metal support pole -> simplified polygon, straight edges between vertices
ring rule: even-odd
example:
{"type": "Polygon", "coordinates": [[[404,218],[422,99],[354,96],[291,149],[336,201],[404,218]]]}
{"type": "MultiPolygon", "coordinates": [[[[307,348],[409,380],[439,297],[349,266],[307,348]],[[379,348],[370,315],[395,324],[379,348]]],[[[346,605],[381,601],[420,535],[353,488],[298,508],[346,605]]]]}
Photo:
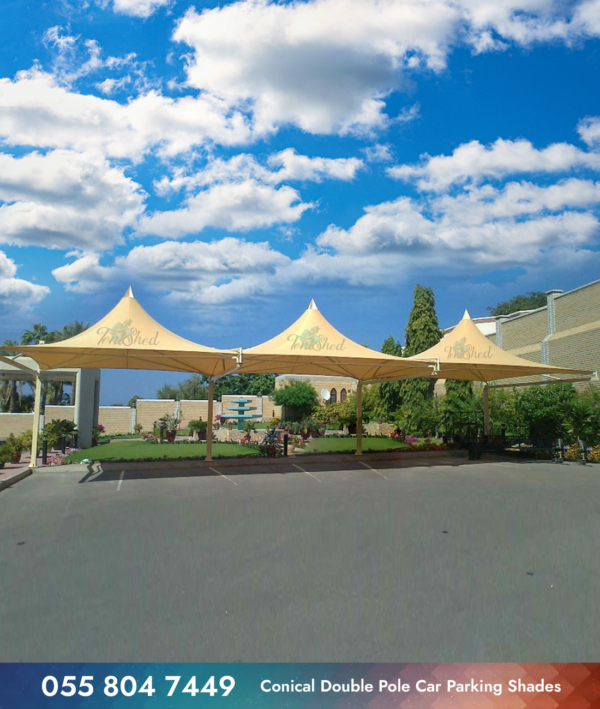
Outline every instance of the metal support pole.
{"type": "Polygon", "coordinates": [[[289,436],[287,432],[285,432],[283,438],[283,453],[284,457],[288,457],[288,450],[289,436]]]}
{"type": "Polygon", "coordinates": [[[214,406],[213,402],[214,394],[214,382],[212,376],[209,380],[208,402],[207,441],[207,448],[205,460],[208,461],[212,461],[212,449],[213,427],[213,410],[214,406]]]}
{"type": "Polygon", "coordinates": [[[489,436],[490,432],[489,409],[489,391],[487,383],[483,387],[483,429],[484,436],[489,436]]]}
{"type": "Polygon", "coordinates": [[[61,439],[61,450],[62,454],[65,454],[66,450],[66,435],[64,434],[62,434],[61,439]]]}
{"type": "Polygon", "coordinates": [[[30,467],[35,467],[37,462],[41,409],[42,385],[39,370],[36,377],[34,401],[34,412],[32,434],[31,456],[30,467]]]}
{"type": "Polygon", "coordinates": [[[363,421],[362,412],[362,382],[358,380],[357,387],[357,437],[356,450],[355,455],[362,455],[362,425],[363,421]]]}
{"type": "Polygon", "coordinates": [[[48,440],[46,435],[44,435],[42,441],[42,465],[47,465],[48,449],[48,440]]]}

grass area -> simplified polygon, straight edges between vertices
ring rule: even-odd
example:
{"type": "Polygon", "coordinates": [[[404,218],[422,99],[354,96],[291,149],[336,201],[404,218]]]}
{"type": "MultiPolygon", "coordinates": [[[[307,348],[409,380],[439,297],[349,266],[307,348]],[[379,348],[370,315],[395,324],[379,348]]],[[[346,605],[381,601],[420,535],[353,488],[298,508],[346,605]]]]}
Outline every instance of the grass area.
{"type": "MultiPolygon", "coordinates": [[[[356,450],[356,437],[344,438],[328,437],[314,439],[307,444],[304,450],[308,453],[317,453],[340,452],[338,453],[353,452],[356,450]]],[[[409,447],[406,443],[392,439],[372,437],[363,437],[363,451],[392,451],[396,450],[409,449],[409,447]]]]}
{"type": "MultiPolygon", "coordinates": [[[[78,451],[64,460],[68,462],[79,462],[84,459],[89,459],[95,461],[107,461],[149,459],[195,459],[204,457],[206,453],[206,443],[156,444],[143,441],[129,441],[125,439],[78,451]]],[[[213,457],[257,456],[259,451],[250,447],[226,443],[213,443],[213,457]]]]}

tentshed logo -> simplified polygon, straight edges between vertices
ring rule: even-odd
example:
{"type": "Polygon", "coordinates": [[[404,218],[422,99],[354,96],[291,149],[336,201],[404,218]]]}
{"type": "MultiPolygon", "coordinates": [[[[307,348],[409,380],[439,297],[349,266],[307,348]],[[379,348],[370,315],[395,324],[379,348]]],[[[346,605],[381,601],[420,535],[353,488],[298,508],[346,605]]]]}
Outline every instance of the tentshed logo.
{"type": "Polygon", "coordinates": [[[465,360],[478,359],[489,359],[492,355],[491,346],[490,344],[487,350],[477,350],[474,346],[467,343],[466,336],[459,340],[455,341],[453,345],[446,346],[444,350],[449,359],[461,359],[465,360]]]}
{"type": "Polygon", "coordinates": [[[103,346],[104,344],[130,346],[137,345],[157,346],[159,344],[158,335],[158,331],[154,336],[146,338],[142,337],[140,331],[136,328],[131,326],[132,320],[126,320],[123,322],[118,322],[112,327],[102,327],[97,330],[99,337],[98,344],[103,346]]]}
{"type": "Polygon", "coordinates": [[[328,338],[318,334],[319,332],[319,326],[312,327],[314,328],[304,330],[301,334],[292,334],[288,336],[288,340],[292,343],[291,350],[302,349],[318,352],[319,351],[341,351],[345,349],[345,339],[340,343],[329,343],[328,338]]]}

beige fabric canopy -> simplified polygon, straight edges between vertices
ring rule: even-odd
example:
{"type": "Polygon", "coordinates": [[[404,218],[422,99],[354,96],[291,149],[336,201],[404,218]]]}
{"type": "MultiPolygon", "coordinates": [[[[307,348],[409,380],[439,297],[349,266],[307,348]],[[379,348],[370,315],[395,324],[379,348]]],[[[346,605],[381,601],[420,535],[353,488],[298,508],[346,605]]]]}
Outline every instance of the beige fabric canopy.
{"type": "Polygon", "coordinates": [[[593,372],[572,368],[558,367],[531,361],[515,356],[495,345],[479,330],[466,310],[463,317],[458,325],[437,344],[424,352],[406,359],[414,361],[433,360],[438,362],[439,370],[435,376],[442,378],[488,382],[511,378],[545,374],[550,375],[589,375],[593,372]]]}
{"type": "Polygon", "coordinates": [[[361,381],[378,380],[392,380],[409,377],[422,377],[431,375],[433,362],[413,361],[369,349],[350,340],[334,328],[324,317],[317,307],[315,301],[311,300],[308,309],[289,327],[274,338],[254,347],[243,350],[242,364],[237,372],[244,373],[327,374],[334,376],[347,376],[361,381]]]}
{"type": "Polygon", "coordinates": [[[178,336],[155,321],[142,307],[136,299],[130,286],[125,295],[107,315],[86,331],[61,342],[26,346],[5,347],[26,354],[35,360],[41,369],[50,369],[60,367],[162,370],[200,373],[210,376],[222,374],[235,368],[239,353],[235,350],[220,350],[200,345],[178,336]]]}

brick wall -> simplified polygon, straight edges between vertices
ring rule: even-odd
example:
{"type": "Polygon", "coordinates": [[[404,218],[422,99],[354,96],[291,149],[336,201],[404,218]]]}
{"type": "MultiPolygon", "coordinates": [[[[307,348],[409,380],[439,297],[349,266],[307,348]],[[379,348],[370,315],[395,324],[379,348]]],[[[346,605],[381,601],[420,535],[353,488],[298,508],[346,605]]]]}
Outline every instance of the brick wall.
{"type": "Polygon", "coordinates": [[[595,322],[600,323],[600,280],[586,286],[556,297],[554,301],[556,329],[557,332],[568,330],[580,326],[595,322]]]}
{"type": "Polygon", "coordinates": [[[541,348],[541,343],[548,333],[548,318],[546,308],[512,320],[505,321],[502,326],[502,348],[506,350],[516,350],[533,346],[541,348]]]}
{"type": "Polygon", "coordinates": [[[5,440],[11,433],[18,436],[27,430],[31,430],[33,425],[33,413],[18,414],[10,413],[0,413],[0,440],[5,440]]]}
{"type": "Polygon", "coordinates": [[[132,409],[130,407],[112,406],[100,406],[98,423],[105,427],[105,433],[127,433],[131,432],[131,413],[132,409]]]}
{"type": "Polygon", "coordinates": [[[58,419],[74,421],[75,415],[75,406],[61,406],[47,405],[45,408],[45,422],[49,422],[54,419],[58,419]]]}
{"type": "Polygon", "coordinates": [[[142,430],[147,431],[152,431],[153,423],[165,415],[175,413],[175,400],[160,400],[138,399],[136,403],[137,414],[136,418],[136,422],[142,425],[142,430]]]}
{"type": "MultiPolygon", "coordinates": [[[[180,416],[182,421],[181,426],[185,428],[190,421],[200,419],[204,421],[208,421],[208,400],[181,400],[180,405],[180,416]]],[[[221,412],[221,402],[213,401],[213,421],[221,412]]]]}
{"type": "MultiPolygon", "coordinates": [[[[505,321],[502,326],[502,340],[503,348],[522,358],[538,362],[542,362],[542,341],[547,338],[548,363],[552,365],[586,369],[600,371],[600,280],[581,288],[554,297],[555,323],[555,333],[549,337],[547,308],[512,320],[505,321]]],[[[525,381],[524,379],[509,380],[517,385],[525,381]]],[[[542,381],[540,376],[528,380],[542,381]]]]}

